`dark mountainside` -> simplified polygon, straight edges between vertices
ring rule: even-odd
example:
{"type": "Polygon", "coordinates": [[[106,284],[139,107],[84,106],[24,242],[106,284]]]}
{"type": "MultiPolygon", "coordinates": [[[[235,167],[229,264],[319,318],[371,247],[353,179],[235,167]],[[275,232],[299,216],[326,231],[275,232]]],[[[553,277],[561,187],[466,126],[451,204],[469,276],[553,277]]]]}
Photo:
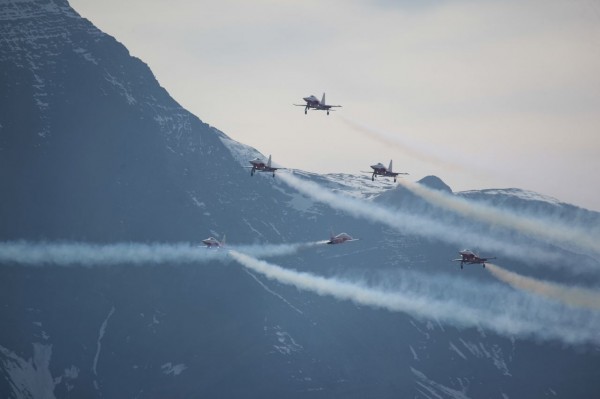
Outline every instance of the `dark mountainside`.
{"type": "MultiPolygon", "coordinates": [[[[479,328],[462,328],[321,296],[268,280],[232,261],[226,263],[85,267],[0,265],[0,398],[331,397],[501,398],[542,397],[589,398],[600,392],[600,350],[593,346],[570,347],[560,342],[507,338],[479,328]]],[[[63,0],[2,1],[0,10],[0,241],[72,241],[96,243],[137,242],[192,242],[226,233],[229,243],[259,243],[305,242],[327,238],[330,227],[362,237],[359,242],[304,251],[295,255],[270,259],[273,263],[321,275],[334,275],[347,271],[366,275],[397,269],[422,269],[434,273],[453,267],[448,261],[458,250],[454,246],[401,233],[307,200],[268,174],[251,177],[239,162],[257,151],[239,144],[234,151],[228,138],[186,111],[169,96],[142,61],[130,56],[126,48],[82,18],[63,0]]],[[[542,204],[505,193],[473,193],[523,210],[534,207],[567,217],[583,214],[598,221],[598,214],[562,204],[542,204]]],[[[433,208],[399,187],[380,194],[375,202],[421,211],[433,208]]],[[[304,175],[339,191],[340,183],[323,176],[304,175]]],[[[477,268],[470,270],[473,281],[488,281],[490,277],[477,268]]],[[[437,188],[448,187],[440,180],[431,176],[421,183],[437,188]]],[[[471,223],[440,211],[440,216],[456,223],[471,223]]]]}

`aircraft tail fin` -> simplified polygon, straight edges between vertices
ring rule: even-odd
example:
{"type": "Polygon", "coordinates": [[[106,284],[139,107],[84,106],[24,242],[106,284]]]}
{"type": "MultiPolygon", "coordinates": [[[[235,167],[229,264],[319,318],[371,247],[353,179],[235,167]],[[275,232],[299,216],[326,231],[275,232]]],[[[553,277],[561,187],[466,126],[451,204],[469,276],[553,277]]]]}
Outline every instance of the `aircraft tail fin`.
{"type": "Polygon", "coordinates": [[[268,159],[267,166],[268,167],[270,168],[271,166],[271,156],[270,154],[268,159]]]}
{"type": "Polygon", "coordinates": [[[392,172],[392,162],[393,162],[391,159],[389,164],[388,171],[391,172],[392,172]]]}
{"type": "Polygon", "coordinates": [[[322,97],[321,104],[323,105],[327,104],[325,102],[326,99],[325,98],[325,92],[324,92],[322,97]]]}

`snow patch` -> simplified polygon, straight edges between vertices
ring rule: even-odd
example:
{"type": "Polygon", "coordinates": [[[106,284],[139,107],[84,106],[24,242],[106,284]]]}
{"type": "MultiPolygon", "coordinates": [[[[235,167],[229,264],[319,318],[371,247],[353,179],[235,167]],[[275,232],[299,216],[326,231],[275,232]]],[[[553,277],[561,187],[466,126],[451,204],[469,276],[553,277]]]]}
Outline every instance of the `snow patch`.
{"type": "Polygon", "coordinates": [[[79,47],[72,50],[76,53],[83,56],[83,58],[87,61],[92,63],[96,65],[98,65],[98,62],[92,55],[89,51],[80,47],[79,47]]]}
{"type": "Polygon", "coordinates": [[[52,351],[52,346],[38,343],[33,343],[33,357],[27,360],[21,358],[13,352],[4,347],[0,346],[0,363],[8,380],[9,385],[13,393],[15,398],[50,399],[54,399],[55,382],[50,372],[49,367],[52,351]]]}
{"type": "Polygon", "coordinates": [[[342,192],[352,197],[360,199],[370,199],[380,194],[385,191],[396,188],[397,184],[393,182],[393,179],[383,178],[379,178],[373,181],[371,180],[370,176],[363,174],[330,173],[322,176],[331,184],[336,187],[332,190],[335,192],[342,192]]]}
{"type": "Polygon", "coordinates": [[[268,225],[276,232],[279,237],[283,238],[283,236],[281,232],[273,225],[274,224],[269,222],[268,225]]]}
{"type": "MultiPolygon", "coordinates": [[[[96,352],[94,358],[92,370],[95,376],[97,376],[97,366],[100,354],[101,348],[101,342],[106,330],[107,325],[110,318],[115,312],[115,307],[113,306],[110,311],[108,315],[102,323],[99,331],[99,335],[97,341],[97,347],[96,352]]],[[[100,387],[95,379],[93,383],[97,391],[100,387]]]]}
{"type": "Polygon", "coordinates": [[[188,193],[193,202],[197,207],[201,209],[205,209],[206,208],[206,204],[205,203],[198,200],[192,193],[188,193]]]}
{"type": "Polygon", "coordinates": [[[69,368],[64,370],[64,374],[55,379],[55,385],[57,386],[62,383],[64,378],[64,383],[67,390],[69,392],[74,388],[74,384],[72,384],[72,381],[78,378],[80,369],[73,365],[69,368]]]}
{"type": "Polygon", "coordinates": [[[414,360],[418,361],[420,360],[416,352],[412,346],[410,345],[409,344],[409,348],[412,354],[414,360]]]}
{"type": "Polygon", "coordinates": [[[249,228],[249,229],[257,235],[263,237],[264,237],[262,233],[253,227],[249,221],[245,218],[242,218],[242,219],[244,222],[249,228]]]}
{"type": "Polygon", "coordinates": [[[502,349],[496,344],[492,345],[488,348],[481,342],[478,344],[472,342],[468,342],[460,338],[459,340],[466,349],[474,356],[478,358],[487,359],[491,360],[495,367],[503,373],[503,375],[512,376],[508,369],[506,361],[505,361],[502,349]]]}
{"type": "Polygon", "coordinates": [[[255,158],[265,158],[264,155],[254,148],[236,141],[232,139],[219,130],[213,127],[212,129],[215,134],[219,137],[221,141],[230,152],[234,159],[242,166],[250,166],[249,161],[255,158]]]}
{"type": "Polygon", "coordinates": [[[443,385],[430,379],[422,372],[418,370],[411,367],[411,370],[417,379],[416,384],[420,387],[419,391],[426,397],[432,397],[441,399],[444,398],[467,399],[466,390],[464,387],[462,391],[453,389],[449,387],[443,385]]]}
{"type": "Polygon", "coordinates": [[[188,368],[184,363],[174,365],[170,362],[169,362],[162,365],[161,368],[164,374],[176,376],[181,374],[182,372],[188,368]]]}
{"type": "Polygon", "coordinates": [[[321,215],[322,213],[315,210],[315,202],[308,198],[298,193],[289,193],[278,187],[274,185],[274,188],[279,190],[292,198],[287,202],[288,206],[298,211],[306,213],[310,213],[318,215],[321,215]]]}
{"type": "Polygon", "coordinates": [[[454,343],[450,341],[450,350],[455,352],[456,353],[462,358],[465,360],[467,360],[467,358],[464,354],[464,353],[459,350],[454,344],[454,343]]]}
{"type": "Polygon", "coordinates": [[[275,350],[279,353],[285,355],[290,355],[296,352],[302,351],[304,349],[303,346],[297,343],[290,334],[285,331],[279,326],[276,326],[272,329],[274,330],[274,334],[278,343],[274,345],[275,350]]]}
{"type": "Polygon", "coordinates": [[[127,88],[115,77],[108,72],[106,72],[106,75],[105,80],[107,81],[117,88],[120,93],[125,97],[128,104],[131,105],[136,104],[137,102],[133,96],[127,88]]]}

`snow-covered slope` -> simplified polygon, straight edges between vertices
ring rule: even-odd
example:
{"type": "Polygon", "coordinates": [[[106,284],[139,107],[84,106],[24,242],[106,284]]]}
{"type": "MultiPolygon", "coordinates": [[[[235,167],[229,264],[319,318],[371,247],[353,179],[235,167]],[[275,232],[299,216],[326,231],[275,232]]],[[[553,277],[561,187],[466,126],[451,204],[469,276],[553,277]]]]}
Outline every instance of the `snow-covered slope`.
{"type": "Polygon", "coordinates": [[[497,198],[500,196],[517,198],[528,201],[533,201],[544,202],[553,205],[562,205],[563,203],[557,199],[549,196],[534,192],[533,191],[515,188],[507,188],[505,189],[495,189],[473,190],[459,192],[456,194],[466,197],[478,197],[482,198],[488,196],[497,198]]]}

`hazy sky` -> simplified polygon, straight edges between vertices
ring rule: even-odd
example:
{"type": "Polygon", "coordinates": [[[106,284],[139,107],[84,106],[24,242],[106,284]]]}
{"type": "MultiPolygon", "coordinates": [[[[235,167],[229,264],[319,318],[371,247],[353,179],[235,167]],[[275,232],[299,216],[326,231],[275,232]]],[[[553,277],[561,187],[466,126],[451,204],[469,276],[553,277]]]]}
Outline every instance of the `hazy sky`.
{"type": "Polygon", "coordinates": [[[434,173],[456,190],[514,187],[528,189],[600,211],[600,2],[594,0],[500,1],[364,1],[190,0],[159,1],[155,0],[70,0],[74,8],[148,64],[163,87],[188,110],[235,139],[256,148],[282,166],[317,172],[359,172],[378,162],[388,163],[393,157],[395,170],[409,172],[413,181],[434,173]],[[328,102],[344,106],[330,115],[314,111],[304,116],[303,108],[291,106],[311,94],[320,97],[325,90],[328,102]],[[370,130],[367,136],[352,126],[352,122],[370,130]],[[373,133],[389,135],[389,140],[378,139],[373,133]]]}

